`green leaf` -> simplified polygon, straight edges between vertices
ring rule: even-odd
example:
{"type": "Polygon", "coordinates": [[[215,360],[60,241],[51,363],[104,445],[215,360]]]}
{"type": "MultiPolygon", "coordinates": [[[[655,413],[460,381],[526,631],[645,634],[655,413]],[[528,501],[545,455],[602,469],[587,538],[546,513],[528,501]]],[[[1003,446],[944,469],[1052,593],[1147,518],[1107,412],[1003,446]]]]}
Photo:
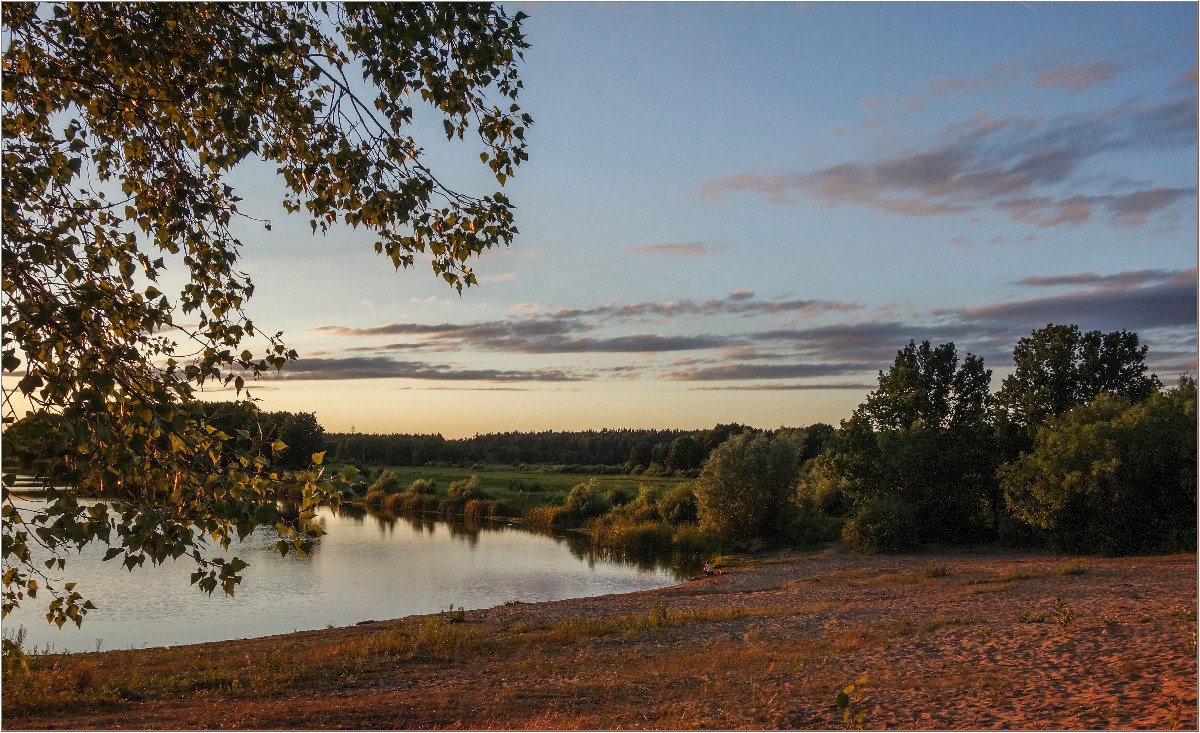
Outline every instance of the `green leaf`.
{"type": "Polygon", "coordinates": [[[847,692],[843,691],[837,695],[835,702],[838,708],[844,710],[848,707],[849,703],[849,698],[847,692]]]}

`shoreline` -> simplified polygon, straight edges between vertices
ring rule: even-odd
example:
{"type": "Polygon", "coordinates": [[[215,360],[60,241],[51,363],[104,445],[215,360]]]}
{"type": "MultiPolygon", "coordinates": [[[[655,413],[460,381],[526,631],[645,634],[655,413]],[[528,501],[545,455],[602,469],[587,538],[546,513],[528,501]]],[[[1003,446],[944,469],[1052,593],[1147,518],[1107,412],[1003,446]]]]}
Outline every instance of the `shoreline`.
{"type": "Polygon", "coordinates": [[[89,687],[42,694],[40,710],[33,694],[13,694],[6,680],[3,712],[10,727],[199,727],[738,728],[841,728],[841,718],[833,699],[843,686],[867,676],[868,728],[1196,727],[1196,555],[1085,559],[1073,567],[1066,556],[990,550],[947,550],[892,556],[855,557],[833,547],[816,554],[782,553],[739,557],[733,572],[651,590],[535,603],[514,603],[466,612],[462,623],[447,623],[440,613],[244,640],[38,659],[30,676],[47,682],[87,666],[89,687]],[[86,691],[106,683],[126,692],[102,701],[86,691]]]}

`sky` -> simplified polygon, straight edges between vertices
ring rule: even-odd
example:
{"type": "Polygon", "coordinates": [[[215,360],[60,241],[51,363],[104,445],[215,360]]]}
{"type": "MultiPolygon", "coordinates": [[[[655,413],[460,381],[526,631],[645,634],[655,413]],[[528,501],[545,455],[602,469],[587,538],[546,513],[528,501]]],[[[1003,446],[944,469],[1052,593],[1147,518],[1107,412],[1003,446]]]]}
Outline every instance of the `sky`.
{"type": "MultiPolygon", "coordinates": [[[[247,213],[273,221],[272,231],[245,225],[241,264],[257,286],[247,312],[261,329],[282,332],[301,359],[250,388],[265,409],[313,412],[327,431],[439,433],[449,438],[492,432],[636,427],[698,429],[732,421],[767,429],[847,419],[908,340],[955,343],[959,352],[982,355],[998,389],[1018,339],[1051,322],[1140,333],[1151,368],[1167,383],[1197,370],[1197,6],[1193,3],[529,4],[505,6],[528,14],[521,105],[536,121],[527,134],[529,159],[503,189],[516,205],[516,241],[472,262],[481,284],[458,293],[432,274],[426,259],[399,273],[372,251],[370,234],[342,228],[313,236],[305,218],[281,210],[282,189],[271,168],[246,163],[231,178],[247,213]]],[[[470,142],[450,145],[426,119],[415,129],[430,168],[462,191],[480,196],[498,190],[470,142]]]]}

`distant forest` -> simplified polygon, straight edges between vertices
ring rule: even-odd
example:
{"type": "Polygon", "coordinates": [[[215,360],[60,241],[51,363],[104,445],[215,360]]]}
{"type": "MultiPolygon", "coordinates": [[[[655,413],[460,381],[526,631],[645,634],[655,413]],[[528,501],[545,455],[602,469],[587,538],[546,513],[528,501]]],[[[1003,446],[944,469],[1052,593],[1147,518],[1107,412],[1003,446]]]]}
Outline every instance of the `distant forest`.
{"type": "Polygon", "coordinates": [[[337,460],[360,465],[416,466],[437,465],[471,466],[476,465],[545,466],[565,472],[584,471],[594,473],[621,472],[656,475],[695,475],[713,450],[728,438],[752,428],[738,424],[725,424],[706,430],[606,429],[575,432],[510,432],[479,435],[469,438],[447,440],[440,435],[396,434],[328,433],[324,434],[324,449],[337,460]]]}

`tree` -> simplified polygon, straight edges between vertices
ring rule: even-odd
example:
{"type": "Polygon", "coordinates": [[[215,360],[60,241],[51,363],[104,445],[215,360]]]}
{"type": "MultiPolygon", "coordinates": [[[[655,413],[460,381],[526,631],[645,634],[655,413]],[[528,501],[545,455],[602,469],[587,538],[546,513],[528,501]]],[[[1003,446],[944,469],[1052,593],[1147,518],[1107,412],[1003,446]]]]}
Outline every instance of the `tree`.
{"type": "Polygon", "coordinates": [[[689,435],[679,437],[671,442],[665,460],[665,468],[669,471],[685,471],[700,467],[704,460],[703,446],[693,437],[689,435]]]}
{"type": "Polygon", "coordinates": [[[1064,550],[1117,554],[1139,552],[1196,551],[1196,382],[1184,378],[1176,389],[1156,393],[1140,403],[1132,403],[1126,396],[1102,394],[1087,405],[1079,405],[1059,416],[1049,418],[1037,432],[1035,450],[1002,467],[1000,474],[1009,507],[1018,518],[1046,532],[1053,544],[1064,550]]]}
{"type": "Polygon", "coordinates": [[[652,444],[645,442],[641,442],[634,445],[630,452],[626,465],[627,469],[631,472],[635,472],[639,468],[643,470],[650,465],[652,458],[652,444]]]}
{"type": "MultiPolygon", "coordinates": [[[[879,374],[879,385],[838,432],[833,454],[822,461],[808,483],[810,492],[826,484],[853,498],[857,511],[844,533],[851,546],[869,551],[900,548],[900,542],[946,541],[957,542],[981,539],[996,532],[1002,500],[994,475],[998,463],[993,459],[994,435],[989,419],[991,371],[985,368],[982,358],[968,354],[960,366],[954,343],[932,346],[927,340],[918,346],[912,341],[898,352],[892,368],[879,374]]],[[[828,501],[836,506],[835,494],[828,501]]]]}
{"type": "Polygon", "coordinates": [[[270,414],[278,423],[278,436],[287,446],[277,458],[276,462],[280,467],[290,470],[299,470],[307,467],[312,455],[323,451],[323,442],[324,430],[317,420],[315,414],[303,412],[299,413],[278,412],[270,414]]]}
{"type": "Polygon", "coordinates": [[[1120,395],[1135,402],[1145,399],[1162,386],[1155,374],[1146,375],[1146,346],[1139,346],[1139,335],[1124,330],[1107,333],[1096,331],[1082,333],[1076,325],[1048,325],[1019,340],[1014,352],[1015,372],[1005,379],[997,396],[999,405],[1014,422],[1034,430],[1049,418],[1066,412],[1078,404],[1087,404],[1101,394],[1120,395]]]}
{"type": "Polygon", "coordinates": [[[459,290],[476,283],[467,259],[516,235],[511,202],[501,193],[475,198],[450,189],[425,165],[421,148],[409,133],[416,95],[442,119],[447,140],[477,133],[482,159],[501,186],[526,157],[524,132],[532,120],[517,107],[523,16],[486,4],[4,4],[2,12],[7,46],[3,56],[3,370],[21,379],[4,390],[5,457],[47,483],[48,505],[32,515],[18,511],[4,488],[4,613],[40,591],[52,595],[51,618],[79,623],[91,604],[31,564],[30,544],[40,543],[52,553],[98,540],[129,567],[189,555],[198,565],[192,581],[209,593],[218,585],[232,595],[244,562],[208,556],[205,539],[223,546],[264,524],[280,530],[280,552],[306,550],[318,532],[311,509],[338,488],[317,470],[302,475],[305,501],[297,519],[280,517],[275,501],[283,476],[271,464],[287,446],[246,428],[226,434],[209,423],[194,391],[213,382],[236,387],[297,357],[276,334],[262,332],[243,312],[254,285],[237,267],[239,242],[230,231],[240,201],[225,177],[238,164],[253,157],[275,165],[286,188],[284,207],[308,215],[314,233],[340,223],[372,231],[375,249],[397,268],[413,265],[416,253],[429,253],[434,273],[459,290]],[[169,262],[186,270],[187,281],[176,299],[157,287],[169,262]]]}
{"type": "Polygon", "coordinates": [[[932,347],[928,340],[917,346],[911,339],[909,344],[897,352],[895,362],[887,373],[879,371],[879,386],[858,409],[857,413],[870,420],[875,429],[896,429],[909,428],[919,420],[925,425],[934,428],[947,428],[984,420],[991,399],[990,390],[991,371],[984,368],[982,358],[968,353],[960,367],[954,342],[932,347]]]}
{"type": "Polygon", "coordinates": [[[757,537],[778,537],[787,527],[790,516],[791,500],[797,485],[799,468],[795,446],[784,437],[770,438],[762,433],[746,431],[729,438],[716,448],[705,463],[696,484],[696,494],[701,528],[728,539],[743,539],[757,537]]]}

